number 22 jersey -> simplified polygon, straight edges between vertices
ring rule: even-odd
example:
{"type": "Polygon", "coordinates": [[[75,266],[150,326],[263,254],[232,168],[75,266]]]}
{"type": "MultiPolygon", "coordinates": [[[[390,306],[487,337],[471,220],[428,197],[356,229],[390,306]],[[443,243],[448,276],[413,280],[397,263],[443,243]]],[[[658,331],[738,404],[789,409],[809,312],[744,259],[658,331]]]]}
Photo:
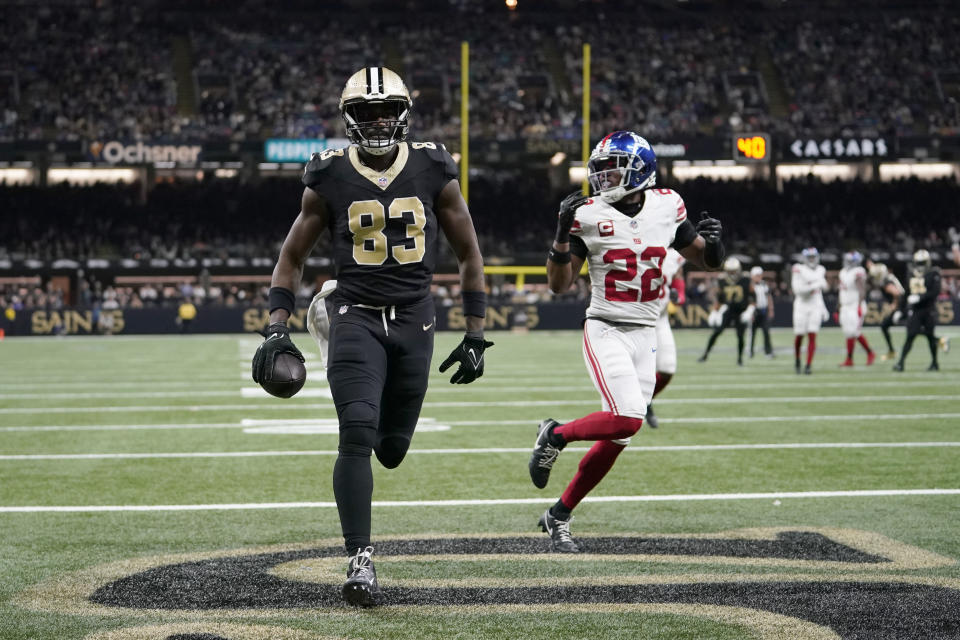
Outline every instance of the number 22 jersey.
{"type": "Polygon", "coordinates": [[[598,198],[591,199],[577,209],[571,233],[571,252],[586,259],[591,283],[591,301],[586,313],[587,317],[625,324],[655,326],[660,313],[659,293],[665,281],[661,269],[669,247],[680,250],[692,243],[697,234],[687,217],[686,208],[680,195],[669,189],[644,190],[644,201],[638,213],[632,218],[598,198]]]}

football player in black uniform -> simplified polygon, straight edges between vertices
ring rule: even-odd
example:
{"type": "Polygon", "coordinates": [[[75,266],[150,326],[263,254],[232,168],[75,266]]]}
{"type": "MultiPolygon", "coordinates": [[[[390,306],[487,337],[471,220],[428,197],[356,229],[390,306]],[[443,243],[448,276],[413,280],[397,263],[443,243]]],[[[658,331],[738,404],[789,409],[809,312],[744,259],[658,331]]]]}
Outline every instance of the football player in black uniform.
{"type": "Polygon", "coordinates": [[[706,361],[717,339],[726,327],[732,325],[736,328],[738,345],[737,364],[742,366],[745,341],[745,332],[754,314],[754,299],[750,278],[742,272],[740,262],[737,258],[731,257],[726,259],[723,266],[724,275],[720,278],[713,315],[715,318],[719,313],[719,318],[709,339],[704,352],[697,362],[706,361]]]}
{"type": "Polygon", "coordinates": [[[304,263],[324,229],[330,232],[337,280],[326,284],[309,309],[312,334],[315,329],[327,369],[327,377],[338,415],[340,435],[333,485],[349,562],[342,595],[349,604],[367,606],[375,604],[380,593],[371,557],[372,452],[385,468],[396,468],[407,453],[426,392],[434,340],[435,312],[430,287],[437,258],[439,231],[443,231],[458,260],[467,334],[440,367],[441,372],[459,363],[451,383],[470,383],[484,373],[484,350],[493,344],[482,338],[486,303],[483,263],[470,213],[461,194],[456,163],[442,145],[431,142],[406,142],[412,98],[399,75],[383,67],[368,67],[350,77],[341,95],[340,110],[351,146],[315,154],[305,168],[301,210],[282,245],[269,294],[271,323],[254,362],[254,380],[271,379],[274,354],[288,352],[303,357],[290,339],[286,321],[294,309],[296,288],[301,280],[304,263]]]}
{"type": "Polygon", "coordinates": [[[869,265],[869,273],[874,286],[879,288],[883,298],[883,304],[881,310],[882,317],[880,327],[883,336],[888,346],[888,351],[881,360],[888,360],[897,356],[890,335],[890,328],[899,321],[902,314],[900,302],[904,292],[903,286],[894,274],[890,273],[886,265],[882,263],[874,263],[869,265]]]}
{"type": "Polygon", "coordinates": [[[909,281],[909,292],[905,300],[907,319],[907,336],[899,360],[894,367],[894,371],[903,371],[905,360],[917,335],[923,333],[927,338],[932,359],[927,371],[938,371],[937,351],[940,344],[934,333],[937,320],[936,300],[941,290],[941,276],[939,268],[933,267],[929,252],[923,248],[914,253],[912,275],[909,281]]]}

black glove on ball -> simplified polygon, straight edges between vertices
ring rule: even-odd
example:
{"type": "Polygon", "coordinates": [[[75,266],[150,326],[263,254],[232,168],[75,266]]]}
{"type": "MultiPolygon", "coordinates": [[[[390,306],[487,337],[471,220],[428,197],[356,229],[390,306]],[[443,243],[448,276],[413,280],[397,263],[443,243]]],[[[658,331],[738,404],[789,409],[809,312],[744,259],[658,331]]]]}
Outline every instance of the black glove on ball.
{"type": "Polygon", "coordinates": [[[265,331],[259,332],[265,339],[257,349],[254,355],[252,363],[252,373],[253,381],[259,384],[263,382],[273,380],[273,370],[275,357],[281,353],[291,353],[304,363],[304,357],[291,340],[288,326],[283,323],[272,323],[265,331]]]}
{"type": "Polygon", "coordinates": [[[442,374],[455,363],[459,362],[459,367],[450,380],[454,384],[466,384],[472,382],[483,375],[484,369],[484,351],[495,343],[466,335],[460,343],[440,366],[439,370],[442,374]]]}

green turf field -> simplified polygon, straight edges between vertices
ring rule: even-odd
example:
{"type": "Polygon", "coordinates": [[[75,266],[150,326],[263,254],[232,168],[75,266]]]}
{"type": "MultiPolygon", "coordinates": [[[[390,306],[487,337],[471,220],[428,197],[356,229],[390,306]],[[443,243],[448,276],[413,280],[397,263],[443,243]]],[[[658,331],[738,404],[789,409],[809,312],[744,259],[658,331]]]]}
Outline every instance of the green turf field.
{"type": "MultiPolygon", "coordinates": [[[[902,374],[893,373],[889,361],[840,370],[842,336],[837,329],[826,329],[810,376],[794,375],[790,334],[775,331],[776,359],[756,358],[736,368],[732,333],[722,336],[708,363],[696,363],[707,332],[678,331],[679,373],[655,404],[661,427],[641,430],[602,485],[575,511],[574,534],[582,537],[587,553],[575,557],[547,554],[548,540],[535,527],[539,515],[559,496],[589,443],[575,443],[561,454],[545,491],[533,488],[526,467],[537,424],[545,416],[567,421],[600,408],[584,368],[578,332],[493,333],[485,377],[470,386],[452,385],[435,369],[412,450],[400,468],[389,472],[375,464],[374,557],[388,606],[362,612],[339,605],[338,586],[345,570],[331,485],[337,443],[335,413],[312,344],[299,337],[311,367],[304,393],[286,402],[260,393],[248,376],[256,336],[7,338],[0,346],[0,639],[38,639],[445,638],[960,638],[960,353],[941,354],[941,372],[927,373],[927,344],[918,340],[902,374]]],[[[434,364],[439,364],[460,337],[454,333],[438,335],[434,364]]],[[[866,334],[879,347],[879,331],[866,334]]]]}

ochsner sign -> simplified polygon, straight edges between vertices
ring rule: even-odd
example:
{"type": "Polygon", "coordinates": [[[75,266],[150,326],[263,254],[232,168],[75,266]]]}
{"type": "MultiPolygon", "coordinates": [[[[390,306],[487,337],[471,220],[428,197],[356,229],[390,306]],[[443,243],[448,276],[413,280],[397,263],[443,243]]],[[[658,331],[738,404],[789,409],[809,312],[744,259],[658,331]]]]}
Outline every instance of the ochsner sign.
{"type": "Polygon", "coordinates": [[[173,162],[185,164],[192,164],[197,162],[202,149],[200,145],[154,145],[141,142],[126,144],[116,140],[103,143],[96,141],[89,143],[89,150],[94,159],[113,164],[149,164],[161,162],[173,162]]]}

